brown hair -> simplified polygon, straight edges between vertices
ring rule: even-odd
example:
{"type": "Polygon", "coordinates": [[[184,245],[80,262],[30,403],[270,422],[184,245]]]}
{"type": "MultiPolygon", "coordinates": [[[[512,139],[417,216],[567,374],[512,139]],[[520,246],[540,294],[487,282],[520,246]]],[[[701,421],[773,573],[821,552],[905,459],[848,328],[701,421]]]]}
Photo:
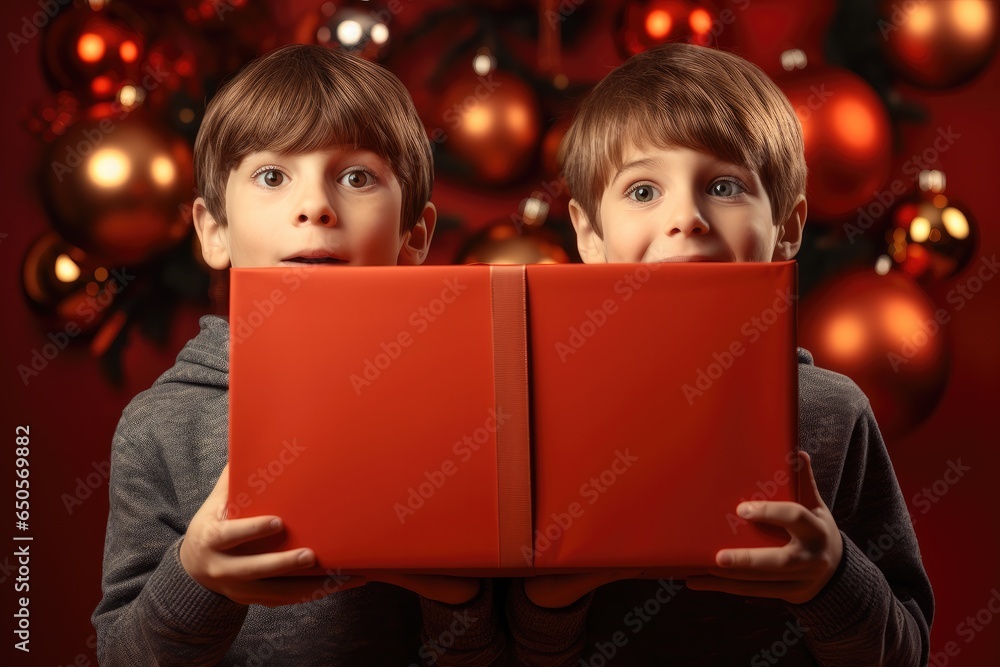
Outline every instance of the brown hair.
{"type": "Polygon", "coordinates": [[[583,101],[561,145],[559,157],[567,184],[598,234],[602,233],[598,214],[600,201],[614,173],[622,166],[627,148],[651,143],[664,147],[680,147],[709,153],[722,160],[757,172],[770,199],[774,221],[785,221],[799,196],[805,193],[806,171],[801,125],[788,99],[758,67],[731,53],[687,44],[669,43],[634,56],[605,77],[583,101]]]}
{"type": "Polygon", "coordinates": [[[422,213],[433,187],[433,160],[427,135],[405,88],[393,74],[379,66],[343,52],[314,45],[288,45],[250,63],[220,90],[209,104],[195,143],[195,174],[198,187],[213,218],[225,225],[225,191],[229,173],[249,154],[265,150],[281,153],[307,152],[335,145],[368,148],[388,162],[400,184],[402,195],[400,216],[402,233],[411,229],[422,213]]]}

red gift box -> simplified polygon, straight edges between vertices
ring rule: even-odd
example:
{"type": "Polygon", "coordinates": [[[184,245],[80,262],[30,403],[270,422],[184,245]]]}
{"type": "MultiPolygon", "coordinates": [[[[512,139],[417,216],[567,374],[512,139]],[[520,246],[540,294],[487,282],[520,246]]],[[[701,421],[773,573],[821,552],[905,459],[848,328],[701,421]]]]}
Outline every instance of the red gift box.
{"type": "Polygon", "coordinates": [[[509,576],[608,569],[642,570],[651,577],[705,571],[719,548],[780,545],[788,536],[751,525],[734,515],[740,499],[796,499],[797,367],[795,352],[795,263],[764,264],[562,265],[232,269],[231,281],[230,516],[277,514],[286,522],[285,537],[268,548],[312,547],[322,567],[346,572],[387,571],[509,576]]]}

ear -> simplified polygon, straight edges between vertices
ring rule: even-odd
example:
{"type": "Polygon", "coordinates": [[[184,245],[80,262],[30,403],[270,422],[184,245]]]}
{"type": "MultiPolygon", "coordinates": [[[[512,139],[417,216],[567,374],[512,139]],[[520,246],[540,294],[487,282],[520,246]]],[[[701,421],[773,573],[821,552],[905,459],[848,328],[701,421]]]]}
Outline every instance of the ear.
{"type": "Polygon", "coordinates": [[[198,197],[194,203],[192,211],[194,225],[200,241],[203,256],[207,264],[214,269],[223,270],[230,266],[231,260],[229,252],[228,227],[219,223],[209,211],[204,198],[198,197]]]}
{"type": "Polygon", "coordinates": [[[569,211],[571,220],[577,235],[577,245],[582,261],[589,264],[608,263],[604,251],[604,244],[588,217],[580,205],[574,198],[569,201],[569,211]]]}
{"type": "Polygon", "coordinates": [[[771,261],[779,261],[790,260],[797,254],[802,242],[802,234],[807,214],[807,204],[804,195],[800,195],[787,219],[779,225],[777,240],[771,261]]]}
{"type": "Polygon", "coordinates": [[[419,220],[409,232],[405,233],[402,239],[402,243],[397,260],[397,264],[404,265],[418,265],[423,263],[429,251],[431,240],[436,226],[437,216],[436,208],[433,203],[427,202],[419,220]]]}

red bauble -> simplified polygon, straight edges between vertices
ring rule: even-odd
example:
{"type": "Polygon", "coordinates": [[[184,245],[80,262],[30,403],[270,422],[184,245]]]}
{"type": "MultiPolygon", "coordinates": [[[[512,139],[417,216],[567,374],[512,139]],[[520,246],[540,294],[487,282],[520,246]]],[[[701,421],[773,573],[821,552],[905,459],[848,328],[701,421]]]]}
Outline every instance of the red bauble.
{"type": "Polygon", "coordinates": [[[47,29],[43,31],[43,69],[55,88],[71,90],[82,100],[97,102],[114,100],[123,84],[140,85],[143,75],[141,64],[145,51],[147,26],[127,6],[116,4],[100,11],[83,8],[72,8],[57,15],[47,29]]]}
{"type": "Polygon", "coordinates": [[[953,277],[966,267],[974,256],[978,241],[978,225],[961,204],[951,200],[942,193],[925,192],[901,201],[892,212],[892,224],[886,235],[888,255],[898,267],[908,274],[924,282],[942,281],[953,277]]]}
{"type": "Polygon", "coordinates": [[[852,213],[878,193],[889,177],[891,164],[891,139],[889,118],[881,99],[865,81],[845,70],[834,68],[808,68],[778,81],[802,123],[806,159],[809,171],[807,196],[810,217],[836,217],[852,213]]]}
{"type": "Polygon", "coordinates": [[[125,289],[130,281],[128,277],[119,278],[115,273],[116,267],[70,244],[53,232],[47,232],[32,244],[25,256],[22,268],[22,283],[29,302],[37,313],[48,320],[48,325],[55,329],[61,329],[67,340],[96,328],[106,317],[118,293],[125,289]]]}
{"type": "Polygon", "coordinates": [[[813,353],[818,366],[846,375],[856,382],[868,397],[883,433],[888,438],[899,436],[913,429],[930,415],[944,393],[949,374],[950,362],[944,331],[936,318],[937,310],[925,292],[907,275],[894,271],[883,276],[871,271],[856,271],[836,278],[809,295],[804,301],[799,316],[799,342],[813,353]]]}
{"type": "Polygon", "coordinates": [[[629,0],[622,8],[617,35],[619,46],[625,58],[645,51],[652,47],[669,42],[682,41],[702,45],[714,44],[714,37],[722,28],[712,11],[700,3],[683,0],[629,0]]]}
{"type": "Polygon", "coordinates": [[[109,118],[78,123],[49,145],[42,181],[45,199],[54,227],[69,241],[83,249],[117,262],[139,263],[183,240],[191,227],[184,205],[193,199],[193,174],[190,148],[185,141],[133,115],[121,120],[109,118]]]}
{"type": "Polygon", "coordinates": [[[823,39],[835,9],[835,3],[830,0],[813,0],[793,2],[786,0],[751,0],[728,2],[720,6],[718,25],[715,30],[721,48],[732,51],[759,66],[771,77],[785,73],[781,61],[781,54],[792,49],[802,50],[813,67],[823,62],[823,39]]]}
{"type": "Polygon", "coordinates": [[[923,0],[884,0],[881,7],[882,16],[879,25],[890,63],[900,76],[914,85],[932,89],[952,87],[967,82],[983,70],[995,54],[1000,40],[1000,9],[995,0],[937,0],[930,2],[923,0]]]}
{"type": "Polygon", "coordinates": [[[538,264],[569,263],[569,257],[565,249],[561,246],[557,237],[543,227],[517,227],[508,220],[500,220],[489,224],[471,236],[459,252],[454,263],[461,264],[477,263],[496,264],[538,264]]]}
{"type": "Polygon", "coordinates": [[[470,69],[468,74],[464,74],[448,86],[443,95],[435,120],[440,123],[440,135],[431,137],[435,142],[442,143],[448,152],[470,166],[476,179],[487,184],[500,184],[516,180],[530,163],[535,155],[540,135],[539,106],[535,92],[515,75],[494,71],[478,78],[470,69]]]}
{"type": "Polygon", "coordinates": [[[329,2],[324,3],[317,12],[307,14],[299,23],[295,32],[296,42],[317,44],[350,52],[372,61],[381,61],[385,56],[390,44],[390,27],[393,17],[393,12],[382,4],[356,0],[336,3],[329,2]]]}

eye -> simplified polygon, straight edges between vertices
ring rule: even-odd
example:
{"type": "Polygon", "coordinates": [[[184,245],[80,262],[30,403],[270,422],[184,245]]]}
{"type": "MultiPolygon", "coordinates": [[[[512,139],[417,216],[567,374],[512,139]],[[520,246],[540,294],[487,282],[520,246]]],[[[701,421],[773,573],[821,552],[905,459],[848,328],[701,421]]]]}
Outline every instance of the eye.
{"type": "Polygon", "coordinates": [[[375,184],[376,180],[375,174],[368,170],[363,168],[352,168],[339,179],[340,183],[354,189],[363,189],[371,186],[375,184]]]}
{"type": "Polygon", "coordinates": [[[640,203],[646,203],[652,201],[658,197],[660,193],[655,187],[647,183],[637,183],[632,186],[626,191],[626,195],[630,198],[640,203]]]}
{"type": "Polygon", "coordinates": [[[723,179],[715,182],[710,186],[709,191],[711,195],[723,198],[728,198],[735,197],[746,192],[746,188],[738,181],[727,179],[723,179]]]}
{"type": "Polygon", "coordinates": [[[281,170],[273,166],[268,166],[257,170],[252,176],[252,179],[260,185],[269,188],[275,188],[281,185],[287,177],[281,170]]]}

